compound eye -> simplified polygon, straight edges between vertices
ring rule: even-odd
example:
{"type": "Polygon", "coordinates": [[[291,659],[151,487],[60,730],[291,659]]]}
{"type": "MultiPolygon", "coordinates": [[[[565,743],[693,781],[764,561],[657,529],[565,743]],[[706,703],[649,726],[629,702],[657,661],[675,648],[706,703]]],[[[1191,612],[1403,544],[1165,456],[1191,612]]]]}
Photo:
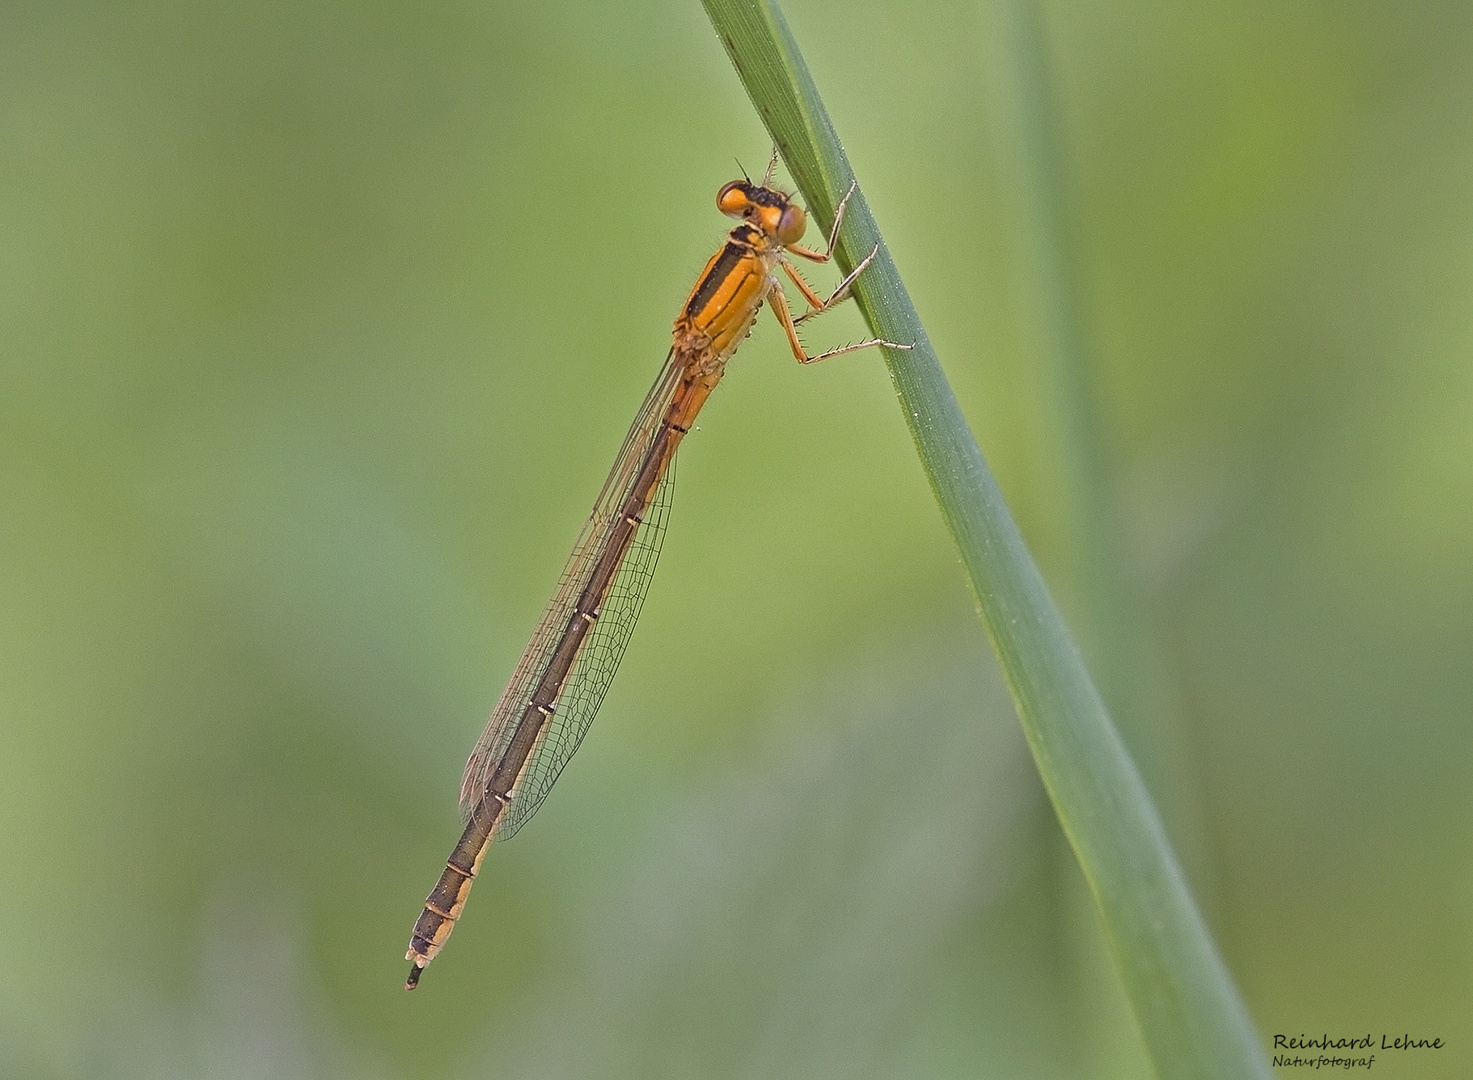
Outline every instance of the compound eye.
{"type": "Polygon", "coordinates": [[[804,210],[800,207],[790,204],[784,208],[775,233],[779,242],[786,245],[795,243],[801,239],[806,229],[806,216],[804,210]]]}
{"type": "Polygon", "coordinates": [[[726,184],[719,190],[716,201],[717,207],[723,214],[733,217],[743,217],[752,205],[748,192],[748,183],[742,180],[736,180],[726,184]]]}

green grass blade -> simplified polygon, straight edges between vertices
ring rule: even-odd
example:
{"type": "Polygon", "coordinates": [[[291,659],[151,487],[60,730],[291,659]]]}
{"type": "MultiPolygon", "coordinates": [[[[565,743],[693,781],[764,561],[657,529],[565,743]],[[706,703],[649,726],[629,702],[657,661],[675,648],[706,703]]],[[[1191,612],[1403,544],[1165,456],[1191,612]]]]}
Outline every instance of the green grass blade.
{"type": "MultiPolygon", "coordinates": [[[[855,299],[874,333],[885,340],[916,343],[910,352],[886,351],[886,362],[925,471],[964,561],[985,626],[1005,673],[1038,768],[1098,906],[1115,962],[1156,1069],[1162,1077],[1271,1077],[1251,1021],[1201,919],[1153,806],[980,453],[863,197],[857,190],[846,211],[837,260],[845,271],[877,245],[880,256],[854,287],[855,299]]],[[[819,223],[831,223],[834,206],[854,176],[786,23],[776,6],[762,0],[702,0],[752,100],[819,223]]]]}

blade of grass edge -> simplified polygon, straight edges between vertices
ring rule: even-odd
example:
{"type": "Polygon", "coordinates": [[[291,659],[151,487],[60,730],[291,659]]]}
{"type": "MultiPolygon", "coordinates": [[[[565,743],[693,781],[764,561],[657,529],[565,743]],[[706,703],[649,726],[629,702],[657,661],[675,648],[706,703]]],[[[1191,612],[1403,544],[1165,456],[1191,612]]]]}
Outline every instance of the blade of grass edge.
{"type": "MultiPolygon", "coordinates": [[[[980,613],[1010,688],[1035,761],[1096,902],[1115,963],[1156,1070],[1162,1077],[1271,1078],[1253,1023],[1197,911],[1153,805],[1115,729],[959,408],[860,190],[849,202],[836,258],[845,272],[876,244],[880,254],[852,290],[872,331],[885,340],[915,342],[911,351],[885,350],[887,367],[929,481],[966,567],[980,613]]],[[[708,16],[818,223],[831,223],[836,202],[854,176],[789,28],[775,4],[761,0],[703,0],[708,16]]]]}

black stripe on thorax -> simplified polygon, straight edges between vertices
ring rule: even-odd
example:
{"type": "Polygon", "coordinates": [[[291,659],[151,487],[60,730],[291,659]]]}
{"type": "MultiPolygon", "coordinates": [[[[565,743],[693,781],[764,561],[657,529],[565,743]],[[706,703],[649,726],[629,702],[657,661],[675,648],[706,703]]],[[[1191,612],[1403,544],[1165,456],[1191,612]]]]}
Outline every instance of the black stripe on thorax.
{"type": "Polygon", "coordinates": [[[685,310],[687,317],[695,319],[706,306],[737,264],[743,259],[756,253],[757,241],[762,235],[750,226],[743,224],[733,229],[725,246],[710,271],[694,291],[685,310]]]}

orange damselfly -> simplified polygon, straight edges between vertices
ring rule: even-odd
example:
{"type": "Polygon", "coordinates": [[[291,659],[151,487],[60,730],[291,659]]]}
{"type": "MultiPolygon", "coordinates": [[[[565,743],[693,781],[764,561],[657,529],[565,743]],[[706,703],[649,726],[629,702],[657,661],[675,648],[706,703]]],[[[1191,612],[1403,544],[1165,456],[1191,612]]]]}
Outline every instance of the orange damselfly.
{"type": "Polygon", "coordinates": [[[568,561],[556,591],[512,675],[466,765],[459,801],[465,828],[415,925],[406,958],[412,962],[405,989],[412,989],[452,932],[490,842],[512,836],[536,811],[586,733],[623,654],[653,574],[673,488],[673,460],[677,449],[766,300],[784,329],[794,356],[804,364],[875,345],[904,350],[912,347],[870,338],[809,357],[798,338],[797,324],[844,301],[854,280],[875,258],[877,247],[824,300],[804,281],[787,255],[822,264],[830,260],[853,184],[838,205],[825,252],[799,245],[807,224],[806,212],[772,184],[778,156],[775,151],[760,185],[738,179],[721,187],[716,200],[719,211],[740,221],[705,268],[675,322],[672,347],[621,448],[568,561]],[[795,320],[776,272],[781,267],[810,306],[795,320]]]}

